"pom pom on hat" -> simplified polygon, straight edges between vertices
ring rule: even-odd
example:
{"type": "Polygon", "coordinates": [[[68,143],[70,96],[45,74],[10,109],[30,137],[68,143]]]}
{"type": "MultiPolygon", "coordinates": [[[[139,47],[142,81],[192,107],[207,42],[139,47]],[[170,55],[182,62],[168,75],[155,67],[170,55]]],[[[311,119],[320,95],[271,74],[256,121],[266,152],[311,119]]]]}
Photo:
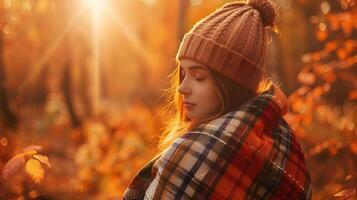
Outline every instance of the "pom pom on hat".
{"type": "Polygon", "coordinates": [[[276,14],[276,11],[274,7],[272,2],[269,0],[249,0],[248,5],[252,6],[254,9],[258,10],[261,16],[262,21],[265,26],[269,26],[273,27],[274,25],[275,18],[276,14]]]}

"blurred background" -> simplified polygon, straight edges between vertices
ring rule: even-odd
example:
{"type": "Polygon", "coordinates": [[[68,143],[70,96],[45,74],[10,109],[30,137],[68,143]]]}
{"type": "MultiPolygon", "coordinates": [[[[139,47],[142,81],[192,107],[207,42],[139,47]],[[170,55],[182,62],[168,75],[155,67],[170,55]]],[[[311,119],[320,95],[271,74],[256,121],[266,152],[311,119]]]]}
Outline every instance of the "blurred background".
{"type": "MultiPolygon", "coordinates": [[[[161,112],[166,103],[162,96],[169,85],[168,75],[175,69],[175,55],[184,33],[188,31],[195,22],[229,1],[218,0],[5,0],[0,1],[0,199],[119,199],[134,175],[155,154],[155,136],[159,136],[167,116],[161,112]]],[[[278,82],[289,98],[289,113],[284,116],[297,136],[305,155],[314,186],[313,199],[356,199],[357,175],[357,114],[356,110],[357,90],[357,6],[356,0],[275,0],[278,10],[277,20],[278,34],[269,29],[269,40],[266,63],[266,67],[274,81],[278,82]]]]}

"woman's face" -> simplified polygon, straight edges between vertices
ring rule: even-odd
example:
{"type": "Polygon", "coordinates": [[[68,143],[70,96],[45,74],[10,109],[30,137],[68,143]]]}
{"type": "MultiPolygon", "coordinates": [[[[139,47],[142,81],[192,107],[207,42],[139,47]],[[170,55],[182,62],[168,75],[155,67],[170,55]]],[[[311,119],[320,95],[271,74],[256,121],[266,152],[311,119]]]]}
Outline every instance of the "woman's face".
{"type": "Polygon", "coordinates": [[[213,77],[208,68],[192,60],[188,59],[181,59],[180,62],[180,69],[181,82],[178,88],[178,91],[182,97],[183,104],[184,108],[185,118],[192,122],[206,118],[212,116],[217,113],[220,109],[221,103],[218,94],[217,95],[216,83],[213,77]]]}

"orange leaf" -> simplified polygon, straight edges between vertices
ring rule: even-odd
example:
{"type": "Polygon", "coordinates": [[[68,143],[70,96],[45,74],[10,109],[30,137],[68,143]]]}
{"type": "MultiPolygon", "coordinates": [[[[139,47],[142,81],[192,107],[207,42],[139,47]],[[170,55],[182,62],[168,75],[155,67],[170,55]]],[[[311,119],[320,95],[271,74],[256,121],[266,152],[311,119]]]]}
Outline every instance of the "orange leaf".
{"type": "Polygon", "coordinates": [[[353,29],[353,22],[350,14],[345,14],[346,19],[342,21],[341,25],[342,29],[346,35],[347,34],[350,35],[352,33],[353,29]]]}
{"type": "Polygon", "coordinates": [[[327,18],[329,21],[329,26],[331,31],[338,31],[340,29],[340,25],[339,20],[336,16],[336,15],[329,14],[327,18]]]}
{"type": "Polygon", "coordinates": [[[331,83],[335,81],[336,79],[336,78],[335,74],[331,72],[328,72],[324,74],[323,77],[327,83],[331,83]]]}
{"type": "Polygon", "coordinates": [[[306,54],[302,56],[302,61],[303,63],[307,63],[311,62],[312,57],[311,54],[306,54]]]}
{"type": "Polygon", "coordinates": [[[298,99],[296,101],[292,103],[291,107],[293,111],[300,114],[304,113],[306,109],[306,105],[305,104],[302,100],[298,99]]]}
{"type": "Polygon", "coordinates": [[[320,31],[320,30],[316,32],[316,36],[319,41],[323,41],[327,39],[328,35],[328,31],[324,30],[326,31],[320,31]]]}
{"type": "Polygon", "coordinates": [[[352,180],[355,176],[356,175],[350,174],[346,176],[345,180],[347,181],[352,180]]]}
{"type": "Polygon", "coordinates": [[[312,92],[315,97],[320,97],[324,92],[324,90],[322,86],[320,87],[318,87],[314,88],[312,92]]]}
{"type": "Polygon", "coordinates": [[[352,101],[353,100],[357,100],[357,89],[350,91],[349,94],[348,99],[352,101]]]}
{"type": "Polygon", "coordinates": [[[25,169],[27,173],[30,177],[35,183],[38,183],[43,179],[44,175],[44,170],[41,165],[39,161],[35,159],[29,159],[26,164],[25,169]]]}
{"type": "Polygon", "coordinates": [[[352,40],[346,40],[344,44],[345,45],[345,49],[349,52],[351,52],[357,47],[357,43],[352,40]]]}
{"type": "Polygon", "coordinates": [[[357,142],[353,142],[350,147],[351,151],[355,154],[357,154],[357,142]]]}
{"type": "Polygon", "coordinates": [[[321,57],[321,53],[317,52],[316,53],[312,53],[311,56],[312,60],[318,62],[316,61],[320,61],[321,57]]]}
{"type": "Polygon", "coordinates": [[[35,154],[37,155],[33,155],[33,157],[42,163],[46,165],[50,168],[51,168],[51,164],[50,164],[47,156],[39,155],[41,154],[35,154]]]}
{"type": "Polygon", "coordinates": [[[347,189],[335,194],[334,196],[337,197],[344,197],[346,199],[351,199],[349,198],[353,199],[352,198],[356,193],[356,188],[350,188],[352,189],[347,189]]]}
{"type": "Polygon", "coordinates": [[[27,147],[22,150],[22,152],[31,151],[33,150],[38,152],[42,150],[42,147],[37,145],[31,145],[27,147]]]}
{"type": "Polygon", "coordinates": [[[307,87],[302,87],[297,90],[297,94],[301,96],[307,94],[305,93],[309,92],[309,88],[307,87]]]}
{"type": "Polygon", "coordinates": [[[25,159],[24,156],[15,156],[6,163],[4,167],[2,172],[3,176],[5,179],[9,178],[15,174],[23,167],[25,163],[25,159]]]}
{"type": "Polygon", "coordinates": [[[302,122],[304,125],[308,125],[312,123],[312,115],[310,113],[306,113],[303,118],[302,122]]]}
{"type": "Polygon", "coordinates": [[[346,58],[348,54],[346,53],[348,52],[343,49],[339,49],[339,51],[338,49],[336,53],[338,57],[338,58],[342,60],[346,58]]]}
{"type": "Polygon", "coordinates": [[[299,76],[297,77],[299,81],[303,84],[307,85],[311,85],[315,83],[316,79],[315,75],[313,73],[301,72],[297,75],[299,76]]]}
{"type": "Polygon", "coordinates": [[[338,45],[337,46],[337,41],[333,41],[326,43],[325,46],[326,51],[330,51],[329,52],[336,50],[338,45]]]}

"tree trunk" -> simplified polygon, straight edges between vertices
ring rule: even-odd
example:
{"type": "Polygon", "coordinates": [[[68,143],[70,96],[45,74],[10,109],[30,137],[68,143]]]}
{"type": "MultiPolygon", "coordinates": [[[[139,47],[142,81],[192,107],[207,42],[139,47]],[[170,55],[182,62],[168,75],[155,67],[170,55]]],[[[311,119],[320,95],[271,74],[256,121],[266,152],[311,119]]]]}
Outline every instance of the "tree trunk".
{"type": "Polygon", "coordinates": [[[81,125],[81,121],[77,114],[75,109],[73,96],[71,91],[72,81],[70,69],[70,62],[67,60],[64,64],[63,77],[62,82],[62,86],[64,97],[65,103],[67,107],[69,115],[70,115],[71,122],[74,127],[78,127],[81,125]]]}
{"type": "Polygon", "coordinates": [[[185,32],[185,28],[186,14],[189,2],[187,1],[189,0],[182,0],[180,1],[179,2],[179,14],[178,21],[179,19],[178,26],[178,41],[182,41],[181,40],[185,32]]]}
{"type": "Polygon", "coordinates": [[[9,107],[9,103],[7,97],[7,89],[5,81],[6,81],[5,70],[5,65],[3,56],[4,52],[3,53],[4,47],[4,37],[2,29],[3,29],[5,23],[4,21],[3,6],[1,2],[0,4],[0,119],[1,117],[5,121],[5,125],[8,126],[13,129],[17,127],[18,121],[17,117],[13,113],[9,107]]]}

